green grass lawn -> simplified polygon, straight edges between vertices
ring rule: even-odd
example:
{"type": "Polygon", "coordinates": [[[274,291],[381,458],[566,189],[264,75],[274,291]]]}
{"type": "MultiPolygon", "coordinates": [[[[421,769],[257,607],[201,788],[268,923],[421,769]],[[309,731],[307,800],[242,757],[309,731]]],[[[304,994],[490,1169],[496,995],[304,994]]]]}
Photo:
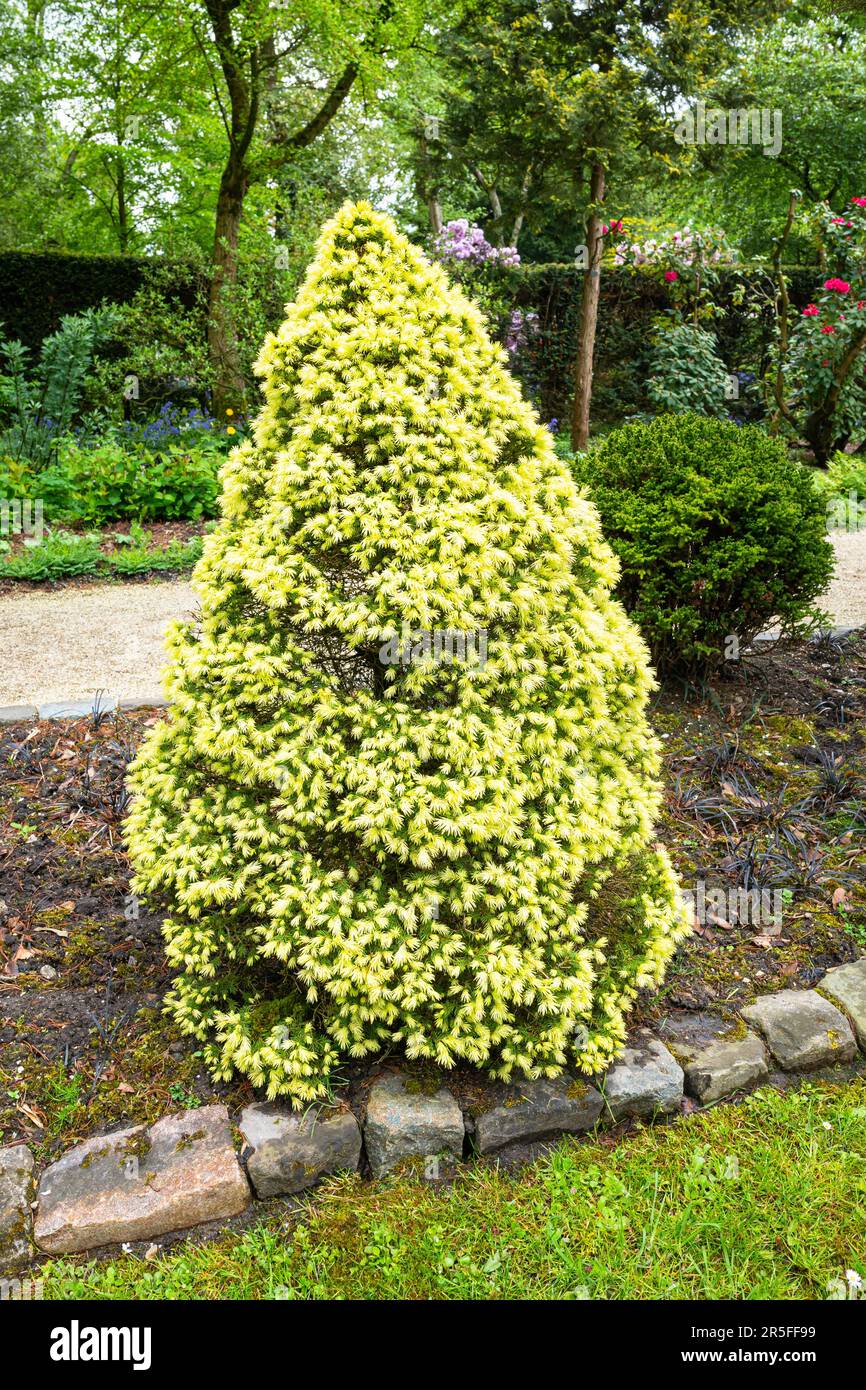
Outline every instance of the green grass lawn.
{"type": "Polygon", "coordinates": [[[205,1245],[186,1244],[151,1261],[127,1255],[108,1263],[57,1260],[44,1268],[46,1299],[243,1299],[823,1299],[829,1282],[851,1269],[866,1277],[866,1077],[846,1086],[811,1085],[785,1095],[766,1088],[743,1101],[630,1135],[621,1141],[564,1140],[544,1159],[515,1176],[473,1165],[447,1190],[404,1178],[369,1185],[354,1177],[330,1181],[298,1215],[264,1216],[257,1228],[205,1245]]]}

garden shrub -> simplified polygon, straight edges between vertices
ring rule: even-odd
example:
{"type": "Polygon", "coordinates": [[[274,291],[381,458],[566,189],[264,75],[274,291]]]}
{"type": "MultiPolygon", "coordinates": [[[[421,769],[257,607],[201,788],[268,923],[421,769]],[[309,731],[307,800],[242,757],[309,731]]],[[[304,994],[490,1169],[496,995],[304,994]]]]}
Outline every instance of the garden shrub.
{"type": "Polygon", "coordinates": [[[604,534],[618,556],[623,570],[616,591],[648,642],[658,669],[702,676],[745,647],[755,635],[778,620],[786,631],[794,633],[813,618],[812,600],[826,588],[833,572],[833,553],[825,532],[825,509],[803,468],[789,458],[784,444],[753,425],[741,426],[690,414],[665,416],[612,431],[598,446],[574,460],[573,469],[599,509],[604,534]]]}
{"type": "Polygon", "coordinates": [[[46,469],[29,468],[12,459],[0,457],[0,497],[41,499],[47,521],[99,525],[118,520],[156,521],[195,520],[212,517],[216,511],[219,466],[224,454],[210,442],[196,447],[166,446],[155,452],[144,444],[129,443],[116,438],[94,445],[82,444],[68,437],[59,445],[56,460],[46,469]]]}
{"type": "Polygon", "coordinates": [[[221,516],[195,572],[202,617],[172,627],[166,686],[171,712],[145,740],[130,774],[134,801],[127,829],[136,893],[167,907],[166,953],[179,972],[169,1006],[218,1078],[237,1072],[298,1106],[328,1093],[342,1056],[361,1057],[396,1045],[448,1068],[463,1059],[497,1074],[556,1075],[570,1061],[598,1071],[618,1052],[636,989],[657,983],[687,923],[669,860],[653,836],[660,751],[644,717],[651,681],[645,644],[610,592],[618,571],[596,519],[485,331],[480,311],[368,204],[346,205],[326,227],[298,297],[259,357],[266,401],[251,433],[222,468],[221,516]],[[449,653],[442,634],[469,639],[449,653]]]}
{"type": "Polygon", "coordinates": [[[197,520],[215,515],[220,456],[210,449],[202,450],[168,447],[155,454],[144,447],[131,447],[118,441],[107,441],[95,447],[83,447],[70,443],[63,452],[62,460],[70,475],[75,499],[74,510],[77,518],[87,523],[98,524],[109,520],[130,519],[145,521],[197,520]]]}
{"type": "Polygon", "coordinates": [[[84,392],[96,352],[107,344],[116,323],[118,311],[112,305],[64,318],[57,332],[43,340],[38,364],[31,368],[29,352],[21,342],[0,339],[0,358],[8,372],[0,378],[0,453],[19,461],[26,461],[37,467],[47,467],[55,458],[59,443],[70,429],[84,392]]]}
{"type": "Polygon", "coordinates": [[[825,505],[828,525],[832,529],[856,530],[866,526],[866,458],[839,451],[830,460],[826,469],[805,466],[813,486],[825,505]]]}
{"type": "Polygon", "coordinates": [[[715,338],[710,331],[690,323],[666,324],[657,333],[650,361],[650,377],[647,389],[650,401],[658,412],[688,413],[693,412],[724,419],[728,412],[726,398],[727,368],[719,356],[715,338]]]}
{"type": "Polygon", "coordinates": [[[780,314],[774,364],[776,397],[781,419],[795,435],[806,439],[818,463],[825,467],[833,453],[853,443],[860,447],[866,440],[866,388],[862,379],[866,370],[866,195],[852,198],[843,215],[836,215],[828,204],[818,204],[808,215],[821,251],[821,284],[793,322],[787,310],[780,314]]]}

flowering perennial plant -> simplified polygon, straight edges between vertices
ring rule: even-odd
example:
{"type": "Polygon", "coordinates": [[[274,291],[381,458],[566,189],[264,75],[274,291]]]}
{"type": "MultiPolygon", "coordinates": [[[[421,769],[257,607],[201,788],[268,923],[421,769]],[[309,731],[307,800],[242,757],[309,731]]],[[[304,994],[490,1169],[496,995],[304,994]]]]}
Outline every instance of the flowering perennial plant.
{"type": "Polygon", "coordinates": [[[540,322],[539,315],[533,311],[524,311],[520,309],[514,309],[510,314],[507,321],[503,341],[503,346],[512,358],[526,347],[529,341],[537,337],[540,330],[540,322]]]}

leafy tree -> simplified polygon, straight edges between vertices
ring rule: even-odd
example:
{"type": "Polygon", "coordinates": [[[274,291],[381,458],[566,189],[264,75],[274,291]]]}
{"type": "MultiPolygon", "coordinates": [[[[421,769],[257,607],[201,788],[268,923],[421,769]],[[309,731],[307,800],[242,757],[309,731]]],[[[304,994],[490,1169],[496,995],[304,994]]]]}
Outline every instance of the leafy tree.
{"type": "Polygon", "coordinates": [[[176,255],[178,235],[186,242],[200,235],[213,216],[206,208],[219,132],[211,109],[204,65],[185,17],[174,5],[133,4],[128,0],[57,0],[51,4],[6,2],[2,33],[5,39],[4,68],[9,77],[0,106],[0,120],[14,159],[7,169],[10,198],[4,211],[7,243],[35,247],[57,244],[83,250],[122,253],[152,249],[171,234],[176,255]]]}
{"type": "Polygon", "coordinates": [[[601,1069],[624,1042],[624,1017],[639,987],[659,981],[685,923],[669,861],[652,838],[660,752],[644,716],[651,679],[642,639],[609,594],[618,571],[596,520],[484,330],[480,312],[379,213],[347,204],[323,232],[316,258],[283,326],[261,352],[265,402],[250,439],[223,468],[222,518],[196,571],[202,618],[172,631],[169,718],[152,731],[134,764],[129,839],[137,892],[168,898],[167,950],[179,971],[171,1008],[219,1077],[238,1072],[299,1105],[326,1093],[341,1055],[363,1056],[394,1044],[448,1067],[463,1059],[508,1074],[554,1075],[570,1062],[601,1069]]]}
{"type": "Polygon", "coordinates": [[[108,230],[106,249],[122,253],[145,249],[165,214],[165,205],[179,198],[193,202],[182,171],[184,142],[208,120],[205,73],[189,27],[178,24],[175,7],[132,0],[59,0],[56,16],[58,69],[53,82],[53,99],[63,107],[63,160],[58,179],[61,197],[80,197],[89,209],[91,225],[108,230]]]}
{"type": "MultiPolygon", "coordinates": [[[[760,147],[746,145],[704,146],[691,166],[689,178],[664,190],[666,212],[720,221],[751,255],[768,254],[790,187],[795,185],[809,202],[827,201],[839,209],[863,190],[866,117],[863,94],[866,83],[866,37],[862,14],[840,10],[835,16],[819,18],[793,15],[746,38],[737,62],[717,77],[709,97],[720,106],[738,109],[764,108],[781,113],[782,146],[777,158],[765,157],[760,147]]],[[[810,260],[814,250],[810,240],[794,236],[787,255],[798,261],[810,260]]]]}
{"type": "Polygon", "coordinates": [[[44,6],[34,2],[25,6],[14,0],[0,0],[0,70],[4,74],[0,86],[0,137],[3,147],[3,160],[0,166],[0,238],[5,246],[18,248],[28,244],[33,226],[42,227],[54,211],[49,199],[51,162],[50,143],[51,134],[46,114],[45,93],[46,76],[51,62],[51,47],[44,35],[44,6]]]}
{"type": "Polygon", "coordinates": [[[582,208],[585,280],[581,299],[572,426],[573,448],[587,447],[594,353],[604,241],[603,203],[611,191],[623,191],[653,163],[658,174],[673,171],[688,155],[676,141],[674,111],[684,96],[698,92],[709,74],[717,71],[741,25],[757,22],[762,8],[735,0],[692,0],[672,8],[649,0],[587,0],[579,6],[567,0],[505,0],[493,7],[477,5],[457,30],[452,59],[459,77],[452,99],[454,135],[464,161],[490,195],[494,224],[508,226],[509,218],[496,212],[508,199],[513,236],[532,217],[532,197],[541,202],[570,199],[582,208]],[[518,75],[511,87],[504,85],[509,71],[518,75]]]}
{"type": "Polygon", "coordinates": [[[320,0],[316,5],[291,3],[275,7],[266,0],[202,0],[208,27],[196,26],[199,42],[208,59],[215,96],[223,121],[227,147],[217,192],[208,332],[217,408],[243,401],[244,383],[235,325],[230,307],[232,289],[237,282],[239,237],[246,195],[252,184],[272,176],[281,165],[322,136],[357,82],[369,82],[382,72],[383,59],[412,41],[422,20],[414,2],[396,6],[392,0],[320,0]]]}
{"type": "MultiPolygon", "coordinates": [[[[48,242],[103,251],[163,251],[176,259],[207,251],[211,266],[206,321],[210,366],[217,407],[242,401],[246,383],[245,320],[254,317],[254,301],[270,267],[269,292],[288,268],[279,259],[300,232],[301,253],[310,246],[310,208],[318,219],[324,209],[321,188],[307,152],[325,139],[342,109],[353,101],[352,124],[343,129],[343,149],[330,152],[330,182],[342,183],[333,171],[358,165],[359,130],[372,151],[378,104],[392,100],[423,22],[420,0],[323,0],[273,4],[268,0],[199,0],[195,3],[132,4],[129,0],[55,0],[43,25],[44,4],[0,0],[11,29],[8,38],[0,32],[0,53],[12,81],[0,98],[0,127],[19,160],[7,181],[14,205],[5,215],[8,243],[41,246],[48,242]]],[[[382,155],[362,153],[365,189],[382,155]]],[[[327,212],[340,202],[344,191],[340,186],[323,199],[327,212]]]]}

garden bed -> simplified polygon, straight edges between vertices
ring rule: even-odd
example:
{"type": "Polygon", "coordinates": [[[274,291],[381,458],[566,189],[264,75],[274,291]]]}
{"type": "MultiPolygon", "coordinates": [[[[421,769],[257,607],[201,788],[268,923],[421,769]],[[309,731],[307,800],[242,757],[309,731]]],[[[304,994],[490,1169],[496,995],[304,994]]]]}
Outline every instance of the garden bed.
{"type": "MultiPolygon", "coordinates": [[[[25,721],[0,726],[0,877],[3,883],[0,927],[0,1145],[24,1138],[45,1162],[80,1138],[129,1123],[151,1122],[171,1110],[223,1101],[233,1114],[255,1098],[250,1084],[214,1085],[202,1069],[193,1043],[181,1037],[159,1011],[171,977],[162,952],[159,919],[129,898],[128,866],[121,840],[126,762],[159,712],[143,711],[60,723],[25,721]]],[[[708,890],[749,885],[748,873],[784,893],[782,923],[708,919],[681,945],[661,991],[641,998],[631,1020],[635,1026],[710,1011],[735,1021],[736,1009],[760,993],[813,986],[826,970],[854,958],[866,945],[866,885],[863,716],[866,711],[866,633],[825,641],[772,651],[743,663],[734,679],[719,680],[701,694],[668,688],[657,695],[652,718],[665,743],[665,806],[659,830],[688,889],[703,878],[708,890]]],[[[447,1076],[459,1099],[470,1100],[480,1078],[469,1067],[447,1076]]],[[[361,1062],[342,1069],[351,1092],[362,1090],[373,1067],[361,1062]]]]}
{"type": "Polygon", "coordinates": [[[9,535],[7,552],[0,554],[0,595],[104,581],[146,579],[157,574],[164,578],[189,573],[200,555],[202,538],[212,524],[204,521],[162,521],[149,523],[146,528],[125,520],[91,528],[78,524],[66,529],[47,531],[38,543],[21,532],[9,535]]]}

